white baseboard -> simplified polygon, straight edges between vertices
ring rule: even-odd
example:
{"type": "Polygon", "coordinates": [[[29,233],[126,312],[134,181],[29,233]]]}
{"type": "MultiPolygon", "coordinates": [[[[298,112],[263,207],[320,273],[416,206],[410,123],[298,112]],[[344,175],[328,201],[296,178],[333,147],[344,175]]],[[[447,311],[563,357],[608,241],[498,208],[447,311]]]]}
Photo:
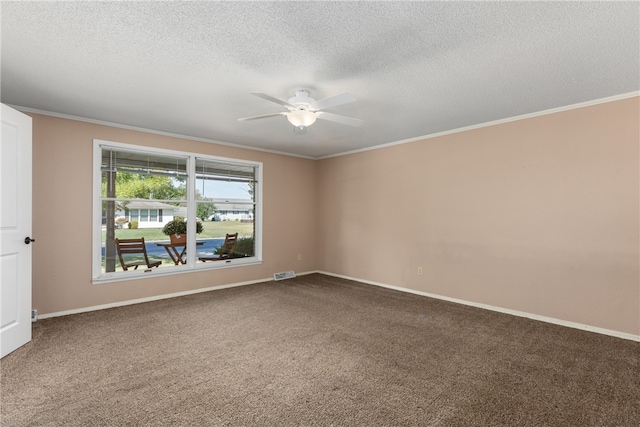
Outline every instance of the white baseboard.
{"type": "MultiPolygon", "coordinates": [[[[206,292],[261,283],[274,281],[272,276],[268,278],[260,279],[210,287],[178,292],[175,293],[159,295],[131,300],[122,301],[106,304],[50,313],[44,314],[38,314],[38,320],[56,317],[82,313],[100,310],[137,304],[171,298],[196,294],[206,292]]],[[[316,271],[296,273],[299,276],[316,273],[316,271]]]]}
{"type": "Polygon", "coordinates": [[[563,320],[500,307],[463,300],[401,287],[361,279],[322,271],[316,271],[318,273],[372,285],[433,298],[489,310],[540,321],[553,324],[602,334],[629,340],[640,342],[640,335],[636,335],[622,332],[563,320]]]}
{"type": "MultiPolygon", "coordinates": [[[[461,304],[526,318],[545,322],[557,325],[588,331],[634,341],[640,342],[640,335],[636,335],[558,319],[500,307],[468,301],[391,285],[323,271],[308,271],[308,272],[295,273],[300,276],[317,273],[381,287],[461,304]]],[[[272,277],[268,278],[210,287],[186,291],[112,303],[69,310],[45,314],[38,314],[38,320],[88,312],[148,302],[206,292],[273,281],[272,277]]]]}

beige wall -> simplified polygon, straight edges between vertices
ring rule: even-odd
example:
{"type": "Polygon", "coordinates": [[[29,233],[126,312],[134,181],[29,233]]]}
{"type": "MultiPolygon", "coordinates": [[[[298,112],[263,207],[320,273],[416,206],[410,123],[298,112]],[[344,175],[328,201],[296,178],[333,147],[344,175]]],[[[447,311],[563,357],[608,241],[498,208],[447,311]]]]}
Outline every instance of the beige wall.
{"type": "Polygon", "coordinates": [[[640,335],[639,216],[639,97],[627,99],[356,154],[318,161],[319,243],[318,270],[366,280],[636,335],[640,335]],[[417,267],[423,267],[424,275],[418,276],[417,267]]]}
{"type": "Polygon", "coordinates": [[[33,247],[33,305],[41,315],[215,286],[269,278],[276,272],[287,270],[302,272],[316,269],[316,200],[316,161],[139,132],[35,114],[30,114],[33,118],[33,234],[37,243],[33,247]],[[92,142],[94,138],[111,141],[208,154],[264,162],[263,187],[264,195],[263,218],[263,264],[170,276],[96,285],[91,284],[92,182],[92,142]],[[303,260],[298,262],[297,253],[303,254],[303,260]]]}
{"type": "Polygon", "coordinates": [[[33,114],[34,147],[33,228],[37,244],[33,246],[33,307],[46,314],[215,286],[269,278],[276,271],[293,270],[300,272],[317,270],[636,335],[640,335],[639,172],[640,111],[638,98],[632,98],[331,159],[314,161],[33,114]],[[263,265],[96,285],[91,284],[92,139],[99,139],[264,162],[264,200],[263,265]],[[74,248],[70,255],[63,255],[64,248],[74,248]],[[423,266],[424,274],[418,277],[417,268],[423,266]]]}

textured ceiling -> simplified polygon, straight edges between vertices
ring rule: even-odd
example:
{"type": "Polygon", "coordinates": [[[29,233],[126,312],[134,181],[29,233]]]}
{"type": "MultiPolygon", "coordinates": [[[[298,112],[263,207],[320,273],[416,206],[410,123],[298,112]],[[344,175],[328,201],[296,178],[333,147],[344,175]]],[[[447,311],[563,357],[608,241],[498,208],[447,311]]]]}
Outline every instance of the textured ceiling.
{"type": "Polygon", "coordinates": [[[99,2],[1,2],[1,101],[15,106],[217,141],[318,158],[640,90],[639,2],[99,2]],[[237,118],[283,111],[282,107],[248,93],[261,92],[286,100],[299,88],[307,89],[316,100],[348,91],[359,101],[334,108],[330,112],[365,120],[360,129],[319,120],[304,135],[296,135],[284,116],[239,123],[237,118]]]}

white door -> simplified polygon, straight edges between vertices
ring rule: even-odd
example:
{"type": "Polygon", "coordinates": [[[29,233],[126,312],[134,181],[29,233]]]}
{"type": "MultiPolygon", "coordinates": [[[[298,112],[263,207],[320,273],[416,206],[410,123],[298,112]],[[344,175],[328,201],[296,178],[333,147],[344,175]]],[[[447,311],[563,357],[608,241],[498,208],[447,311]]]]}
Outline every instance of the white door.
{"type": "Polygon", "coordinates": [[[32,126],[30,117],[2,104],[1,108],[0,173],[0,357],[3,357],[31,340],[31,246],[32,219],[31,215],[32,179],[32,126]]]}

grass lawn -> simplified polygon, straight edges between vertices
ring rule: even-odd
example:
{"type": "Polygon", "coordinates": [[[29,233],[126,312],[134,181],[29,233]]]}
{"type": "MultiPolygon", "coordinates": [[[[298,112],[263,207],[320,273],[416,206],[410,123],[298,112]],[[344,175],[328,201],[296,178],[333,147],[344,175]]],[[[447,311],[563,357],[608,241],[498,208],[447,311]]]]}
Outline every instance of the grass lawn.
{"type": "MultiPolygon", "coordinates": [[[[239,237],[252,236],[254,224],[236,221],[203,221],[203,232],[197,235],[197,238],[224,238],[227,233],[232,234],[237,232],[239,237]]],[[[152,229],[125,229],[115,229],[115,237],[123,239],[137,238],[144,237],[146,241],[167,240],[170,238],[162,232],[162,228],[152,229]]],[[[102,230],[102,241],[105,241],[106,230],[102,230]]]]}

